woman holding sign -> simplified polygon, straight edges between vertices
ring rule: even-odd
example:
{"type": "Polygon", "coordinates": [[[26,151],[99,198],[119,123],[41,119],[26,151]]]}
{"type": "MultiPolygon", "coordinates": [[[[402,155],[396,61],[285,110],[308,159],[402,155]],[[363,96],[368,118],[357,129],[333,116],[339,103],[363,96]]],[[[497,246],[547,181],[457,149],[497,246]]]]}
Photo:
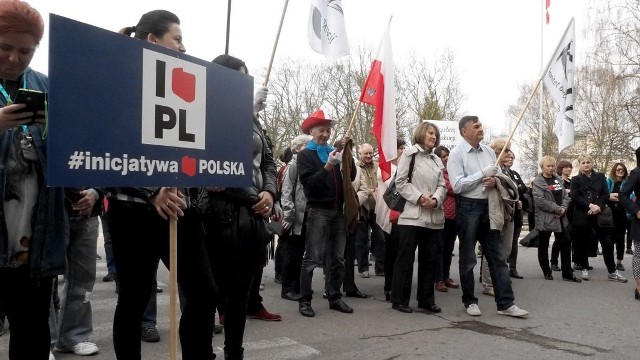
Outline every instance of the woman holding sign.
{"type": "MultiPolygon", "coordinates": [[[[179,189],[176,195],[170,188],[146,188],[110,188],[110,225],[114,258],[120,282],[118,300],[114,317],[113,333],[115,353],[118,359],[141,359],[141,323],[144,310],[155,289],[153,285],[158,255],[169,267],[169,242],[170,228],[168,218],[178,220],[177,230],[178,283],[186,298],[183,308],[179,329],[183,359],[214,359],[212,340],[217,294],[204,243],[201,224],[195,206],[196,189],[179,189]]],[[[178,16],[164,10],[154,10],[143,15],[137,25],[122,29],[121,33],[152,43],[185,53],[178,16]]]]}
{"type": "MultiPolygon", "coordinates": [[[[45,187],[46,147],[46,126],[35,122],[44,123],[44,118],[37,119],[34,115],[44,115],[44,111],[35,114],[31,111],[25,111],[27,104],[16,102],[20,87],[45,92],[49,89],[47,76],[28,68],[44,32],[43,19],[36,9],[24,2],[15,0],[0,0],[0,90],[0,203],[0,304],[4,304],[0,312],[6,314],[11,326],[9,345],[9,359],[25,359],[44,360],[50,356],[49,309],[53,279],[65,271],[65,242],[68,237],[69,227],[64,205],[64,192],[62,188],[45,187]]],[[[44,103],[34,104],[35,108],[44,108],[44,103]]]]}

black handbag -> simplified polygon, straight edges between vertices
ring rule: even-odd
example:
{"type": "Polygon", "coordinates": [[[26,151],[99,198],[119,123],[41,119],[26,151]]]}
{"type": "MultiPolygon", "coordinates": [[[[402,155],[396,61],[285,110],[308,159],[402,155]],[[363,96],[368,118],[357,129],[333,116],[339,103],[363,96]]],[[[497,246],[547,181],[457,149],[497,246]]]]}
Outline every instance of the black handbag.
{"type": "Polygon", "coordinates": [[[613,214],[611,208],[607,206],[605,206],[603,210],[597,215],[597,225],[601,227],[613,227],[614,225],[613,214]]]}
{"type": "MultiPolygon", "coordinates": [[[[397,170],[389,185],[383,195],[383,199],[389,208],[396,211],[402,212],[404,208],[406,201],[402,196],[397,190],[395,182],[397,175],[397,170]]],[[[411,160],[409,168],[408,182],[411,182],[412,178],[413,171],[415,163],[415,154],[413,154],[411,160]]]]}

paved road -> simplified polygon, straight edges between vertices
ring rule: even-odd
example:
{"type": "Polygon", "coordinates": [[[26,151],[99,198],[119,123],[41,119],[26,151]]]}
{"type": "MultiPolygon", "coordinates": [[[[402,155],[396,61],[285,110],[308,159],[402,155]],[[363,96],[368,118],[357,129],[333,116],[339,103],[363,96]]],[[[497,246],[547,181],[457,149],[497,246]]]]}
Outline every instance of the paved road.
{"type": "MultiPolygon", "coordinates": [[[[419,312],[404,314],[391,309],[391,305],[383,300],[383,277],[357,278],[356,283],[363,292],[373,295],[368,299],[345,299],[355,309],[354,314],[343,314],[329,309],[326,300],[314,299],[315,318],[303,318],[297,311],[297,303],[281,299],[279,285],[273,282],[273,262],[265,270],[265,289],[262,294],[266,308],[283,315],[283,322],[248,321],[245,335],[247,360],[269,359],[354,359],[496,359],[640,359],[640,302],[633,299],[633,281],[623,284],[606,281],[607,273],[601,257],[590,261],[596,270],[590,272],[591,280],[580,284],[563,282],[557,272],[553,281],[544,280],[537,263],[537,250],[521,248],[518,268],[525,279],[513,281],[517,304],[532,314],[526,319],[515,319],[496,314],[494,299],[478,293],[483,315],[477,319],[466,315],[460,299],[461,290],[436,293],[436,301],[444,311],[436,315],[419,312]]],[[[98,260],[98,279],[93,296],[94,328],[92,339],[102,351],[91,360],[115,359],[111,344],[111,328],[116,296],[113,283],[103,283],[99,280],[106,274],[105,260],[98,260]]],[[[161,342],[152,344],[143,343],[143,359],[168,359],[168,288],[158,295],[161,342]]],[[[0,337],[0,358],[7,358],[7,335],[0,337]]],[[[213,341],[220,359],[224,335],[216,335],[213,341]]],[[[317,270],[313,285],[317,293],[322,290],[322,274],[317,270]]],[[[630,255],[625,255],[626,277],[632,278],[630,255]]],[[[71,354],[55,354],[58,360],[79,359],[71,354]]],[[[452,268],[453,277],[457,279],[457,255],[452,268]]],[[[162,269],[158,277],[167,281],[166,269],[162,269]]]]}

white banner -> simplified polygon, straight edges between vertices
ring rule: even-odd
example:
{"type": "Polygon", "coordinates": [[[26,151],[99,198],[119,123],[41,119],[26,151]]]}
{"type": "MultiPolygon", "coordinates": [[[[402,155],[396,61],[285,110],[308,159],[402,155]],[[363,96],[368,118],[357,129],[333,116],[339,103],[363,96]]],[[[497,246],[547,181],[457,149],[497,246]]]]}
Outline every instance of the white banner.
{"type": "Polygon", "coordinates": [[[311,48],[315,51],[324,55],[331,60],[335,60],[338,58],[349,54],[349,47],[345,24],[343,8],[340,0],[311,0],[308,30],[308,38],[311,48]]]}
{"type": "Polygon", "coordinates": [[[459,131],[459,125],[458,121],[452,121],[430,120],[424,120],[430,122],[436,125],[440,132],[440,145],[444,146],[450,149],[452,149],[462,141],[462,137],[459,131]]]}
{"type": "Polygon", "coordinates": [[[543,75],[543,80],[549,94],[558,107],[556,115],[555,130],[559,145],[559,152],[574,143],[574,93],[573,89],[574,83],[574,73],[575,65],[574,60],[575,52],[575,26],[574,19],[572,19],[558,47],[552,57],[547,67],[547,71],[543,75]]]}

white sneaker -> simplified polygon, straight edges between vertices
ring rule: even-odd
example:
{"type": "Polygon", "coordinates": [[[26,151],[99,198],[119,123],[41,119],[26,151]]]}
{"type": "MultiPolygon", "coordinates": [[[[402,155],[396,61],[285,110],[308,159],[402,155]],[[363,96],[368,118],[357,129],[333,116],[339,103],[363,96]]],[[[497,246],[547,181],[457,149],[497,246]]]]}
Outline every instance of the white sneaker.
{"type": "Polygon", "coordinates": [[[49,359],[50,360],[56,360],[55,357],[51,351],[50,350],[49,359]]]}
{"type": "Polygon", "coordinates": [[[363,271],[365,272],[360,273],[360,276],[363,278],[370,278],[370,275],[368,271],[363,271]]]}
{"type": "Polygon", "coordinates": [[[490,287],[485,287],[483,290],[483,294],[490,296],[495,296],[495,294],[494,290],[492,286],[488,286],[490,287]]]}
{"type": "Polygon", "coordinates": [[[515,317],[526,317],[529,313],[525,310],[519,308],[519,307],[514,304],[512,306],[505,310],[498,310],[497,313],[503,315],[505,315],[515,317]]]}
{"type": "Polygon", "coordinates": [[[478,305],[474,303],[472,304],[470,304],[466,309],[467,314],[471,316],[481,316],[481,312],[478,305]]]}
{"type": "Polygon", "coordinates": [[[100,351],[96,344],[89,342],[81,342],[74,345],[70,348],[62,348],[57,345],[54,348],[55,351],[66,353],[72,353],[76,355],[83,356],[87,356],[96,354],[100,351]]]}
{"type": "Polygon", "coordinates": [[[581,273],[581,276],[582,280],[588,281],[589,279],[589,274],[588,270],[584,269],[583,269],[581,273]]]}
{"type": "Polygon", "coordinates": [[[610,281],[620,282],[622,283],[626,283],[629,281],[621,275],[620,275],[618,271],[617,270],[607,276],[610,281]]]}

